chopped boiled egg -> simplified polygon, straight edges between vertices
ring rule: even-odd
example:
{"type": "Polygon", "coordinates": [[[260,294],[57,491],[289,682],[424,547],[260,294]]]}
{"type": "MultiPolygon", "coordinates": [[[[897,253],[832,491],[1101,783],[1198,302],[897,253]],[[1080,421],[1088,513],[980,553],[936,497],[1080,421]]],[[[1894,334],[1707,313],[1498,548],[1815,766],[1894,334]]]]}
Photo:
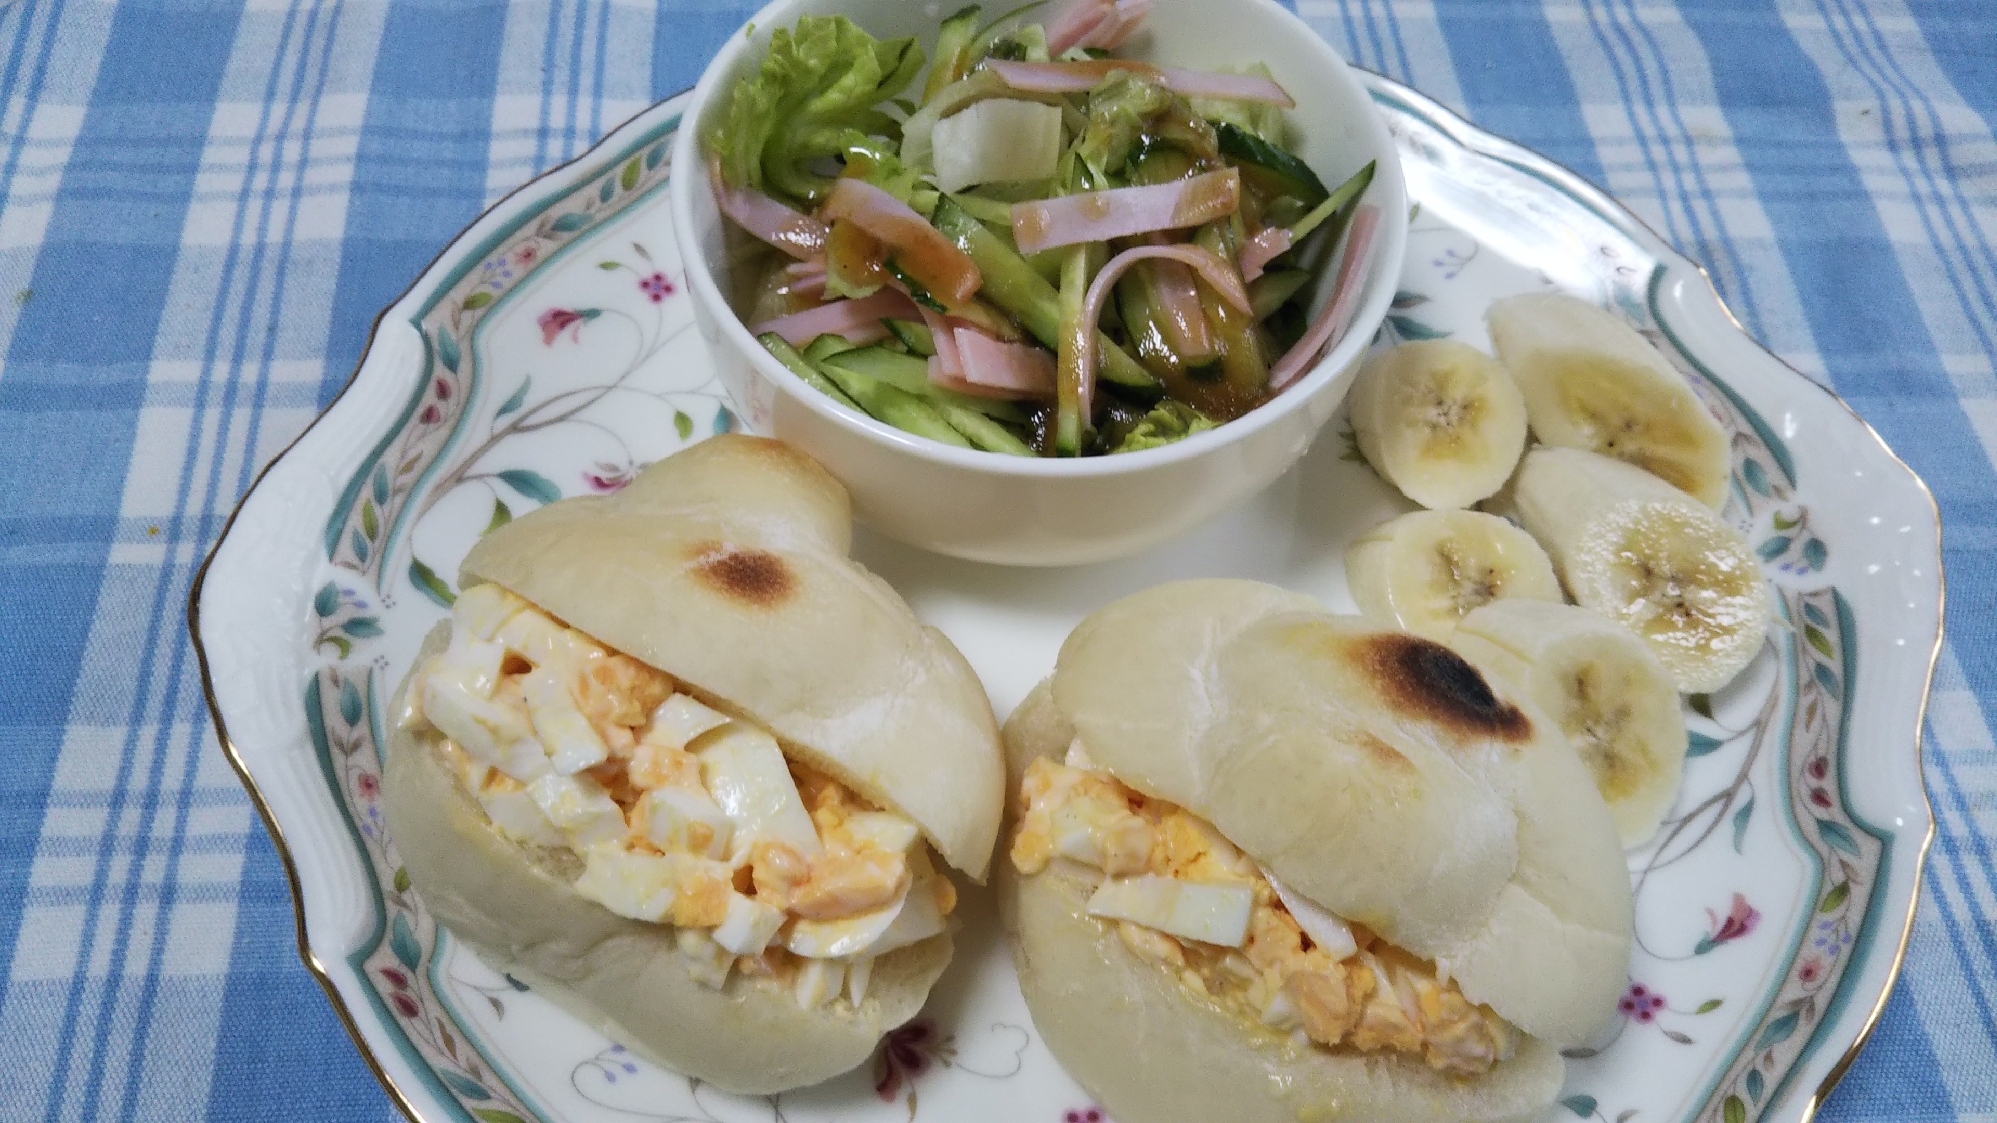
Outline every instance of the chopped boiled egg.
{"type": "Polygon", "coordinates": [[[580,850],[606,843],[621,841],[628,831],[621,809],[599,783],[587,775],[569,776],[548,772],[527,784],[528,793],[551,822],[565,833],[573,847],[580,850]]]}
{"type": "Polygon", "coordinates": [[[1068,768],[1087,771],[1093,771],[1099,768],[1086,753],[1081,739],[1077,737],[1071,743],[1066,751],[1063,763],[1068,768]]]}
{"type": "Polygon", "coordinates": [[[948,884],[947,880],[924,869],[912,884],[903,904],[892,923],[865,950],[868,955],[876,957],[942,933],[946,928],[945,911],[939,901],[943,895],[936,892],[937,882],[948,884]]]}
{"type": "Polygon", "coordinates": [[[580,633],[566,627],[539,611],[521,611],[509,618],[493,635],[508,652],[519,655],[540,669],[549,671],[564,679],[580,673],[586,663],[606,656],[604,649],[580,633]]]}
{"type": "Polygon", "coordinates": [[[454,631],[448,647],[441,657],[442,662],[449,667],[453,676],[470,690],[482,696],[491,697],[500,680],[501,666],[505,655],[503,646],[495,642],[476,640],[463,630],[454,631]]]}
{"type": "Polygon", "coordinates": [[[812,959],[849,957],[870,948],[887,932],[909,900],[910,894],[905,886],[902,894],[885,906],[870,912],[829,920],[798,919],[793,923],[785,945],[792,953],[812,959]]]}
{"type": "Polygon", "coordinates": [[[708,707],[688,695],[675,693],[654,709],[643,743],[659,744],[674,749],[682,749],[702,734],[730,723],[733,719],[708,707]]]}
{"type": "Polygon", "coordinates": [[[539,669],[522,677],[521,687],[535,732],[547,749],[555,771],[569,776],[601,763],[609,757],[607,745],[577,706],[568,686],[552,672],[539,669]]]}
{"type": "Polygon", "coordinates": [[[502,833],[518,841],[534,845],[552,847],[564,845],[564,840],[523,784],[502,772],[482,765],[475,765],[484,772],[473,787],[487,816],[502,833]]]}
{"type": "Polygon", "coordinates": [[[1186,882],[1154,875],[1106,881],[1091,898],[1086,910],[1090,915],[1130,921],[1179,937],[1227,947],[1240,947],[1246,938],[1253,901],[1253,888],[1248,884],[1186,882]]]}
{"type": "Polygon", "coordinates": [[[678,868],[664,857],[632,852],[612,844],[590,847],[585,852],[585,870],[574,884],[576,891],[619,915],[639,920],[657,922],[669,916],[678,893],[678,868]]]}
{"type": "Polygon", "coordinates": [[[487,641],[492,640],[504,624],[526,606],[526,601],[490,582],[466,587],[458,596],[453,606],[454,624],[477,639],[487,641]]]}
{"type": "Polygon", "coordinates": [[[535,739],[532,727],[523,715],[478,694],[445,668],[439,667],[424,675],[421,690],[424,715],[432,725],[476,759],[500,769],[525,782],[548,770],[547,755],[535,739]]]}
{"type": "Polygon", "coordinates": [[[704,932],[694,929],[680,929],[676,934],[676,945],[688,963],[689,971],[696,980],[714,989],[720,989],[725,985],[735,962],[735,955],[722,947],[704,932]]]}
{"type": "Polygon", "coordinates": [[[870,982],[874,961],[873,957],[864,957],[853,961],[848,965],[846,974],[847,994],[850,1003],[857,1007],[863,1002],[870,982]]]}
{"type": "Polygon", "coordinates": [[[761,955],[786,920],[783,912],[739,893],[731,893],[728,900],[726,918],[712,932],[713,941],[736,955],[761,955]]]}
{"type": "Polygon", "coordinates": [[[719,859],[728,855],[732,832],[732,823],[704,790],[682,787],[655,788],[640,798],[636,816],[646,838],[654,845],[667,852],[683,851],[719,859]]]}
{"type": "Polygon", "coordinates": [[[1358,953],[1359,947],[1350,926],[1342,919],[1287,886],[1263,867],[1261,872],[1298,926],[1314,943],[1334,960],[1342,961],[1358,953]]]}
{"type": "Polygon", "coordinates": [[[1058,806],[1050,815],[1054,854],[1100,868],[1114,877],[1140,872],[1148,864],[1154,833],[1151,825],[1125,807],[1099,800],[1083,798],[1058,806]]]}
{"type": "Polygon", "coordinates": [[[847,816],[841,825],[841,832],[857,846],[871,847],[885,852],[905,854],[914,846],[919,836],[919,830],[912,821],[891,812],[859,812],[847,816]]]}
{"type": "Polygon", "coordinates": [[[810,858],[820,854],[821,846],[809,813],[803,805],[777,742],[769,735],[743,723],[733,723],[702,740],[697,751],[706,788],[735,827],[735,849],[744,853],[753,842],[761,840],[780,842],[810,858]]]}
{"type": "Polygon", "coordinates": [[[830,960],[815,959],[806,963],[798,973],[795,992],[799,1006],[807,1010],[816,1008],[841,992],[844,982],[844,965],[830,960]]]}

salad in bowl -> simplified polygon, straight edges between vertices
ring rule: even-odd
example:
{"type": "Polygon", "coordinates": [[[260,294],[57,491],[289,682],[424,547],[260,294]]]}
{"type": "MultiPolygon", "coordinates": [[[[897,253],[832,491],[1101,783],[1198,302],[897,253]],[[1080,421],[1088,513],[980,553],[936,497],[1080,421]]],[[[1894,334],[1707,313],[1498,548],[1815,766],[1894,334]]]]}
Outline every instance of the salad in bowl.
{"type": "Polygon", "coordinates": [[[774,359],[834,405],[943,446],[1016,457],[1091,457],[1151,450],[1233,422],[1285,393],[1353,327],[1367,265],[1381,244],[1382,206],[1370,195],[1377,159],[1329,185],[1298,152],[1292,95],[1265,64],[1199,70],[1146,61],[1126,49],[1146,32],[1152,0],[1072,0],[1061,6],[1036,3],[993,17],[974,4],[940,20],[932,37],[879,38],[844,14],[804,15],[772,32],[759,64],[725,90],[698,142],[708,183],[727,230],[729,305],[774,359]]]}

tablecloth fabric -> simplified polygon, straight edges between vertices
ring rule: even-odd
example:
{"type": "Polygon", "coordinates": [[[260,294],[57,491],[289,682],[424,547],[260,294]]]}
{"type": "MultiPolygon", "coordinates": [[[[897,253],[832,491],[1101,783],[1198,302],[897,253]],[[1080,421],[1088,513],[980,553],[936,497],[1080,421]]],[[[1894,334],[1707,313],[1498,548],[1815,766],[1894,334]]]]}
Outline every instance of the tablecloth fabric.
{"type": "MultiPolygon", "coordinates": [[[[0,739],[0,1119],[385,1121],[398,1118],[297,957],[287,879],[218,748],[185,632],[183,609],[193,572],[256,470],[297,434],[350,377],[371,321],[483,207],[656,99],[684,89],[752,7],[712,0],[16,0],[0,9],[0,739]]],[[[1987,708],[1997,701],[1997,466],[1997,5],[1977,0],[1301,0],[1299,13],[1339,50],[1576,169],[1707,266],[1748,330],[1809,376],[1835,387],[1930,483],[1944,512],[1950,624],[1926,731],[1927,773],[1940,826],[1903,978],[1869,1047],[1822,1114],[1828,1120],[1997,1120],[1997,759],[1987,708]]]]}

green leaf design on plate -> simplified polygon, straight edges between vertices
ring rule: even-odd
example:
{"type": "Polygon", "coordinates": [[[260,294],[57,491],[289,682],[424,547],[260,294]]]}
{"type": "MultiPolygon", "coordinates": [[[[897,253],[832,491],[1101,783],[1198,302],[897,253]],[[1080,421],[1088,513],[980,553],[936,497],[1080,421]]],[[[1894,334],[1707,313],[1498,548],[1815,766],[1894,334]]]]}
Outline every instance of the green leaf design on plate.
{"type": "Polygon", "coordinates": [[[497,473],[500,480],[525,497],[543,504],[555,503],[562,497],[559,487],[544,476],[529,469],[509,469],[497,473]]]}
{"type": "Polygon", "coordinates": [[[1828,845],[1852,857],[1861,857],[1861,852],[1854,837],[1847,828],[1835,822],[1818,818],[1817,823],[1820,835],[1828,845]]]}
{"type": "Polygon", "coordinates": [[[624,166],[619,177],[619,185],[622,190],[629,191],[637,184],[642,170],[641,160],[635,156],[624,166]]]}
{"type": "Polygon", "coordinates": [[[1746,1076],[1744,1083],[1749,1096],[1757,1103],[1759,1103],[1765,1090],[1765,1082],[1762,1073],[1757,1069],[1751,1069],[1746,1076]]]}
{"type": "Polygon", "coordinates": [[[1434,340],[1448,338],[1451,333],[1431,326],[1407,316],[1389,315],[1387,320],[1393,331],[1404,339],[1416,341],[1434,340]]]}
{"type": "Polygon", "coordinates": [[[352,642],[344,637],[336,635],[324,637],[320,642],[333,645],[339,653],[339,658],[343,660],[351,656],[352,642]]]}
{"type": "Polygon", "coordinates": [[[598,194],[599,202],[607,204],[615,193],[615,185],[614,180],[607,178],[601,183],[598,194]]]}
{"type": "Polygon", "coordinates": [[[1745,1123],[1747,1114],[1746,1104],[1738,1095],[1728,1095],[1723,1103],[1722,1114],[1723,1123],[1745,1123]]]}
{"type": "Polygon", "coordinates": [[[472,1114],[483,1123],[526,1123],[521,1117],[511,1112],[494,1108],[481,1108],[473,1110],[472,1114]]]}
{"type": "Polygon", "coordinates": [[[718,408],[713,421],[713,432],[717,435],[725,434],[731,432],[735,426],[735,417],[726,407],[718,408]]]}
{"type": "Polygon", "coordinates": [[[372,482],[374,498],[377,504],[385,506],[389,499],[390,487],[385,464],[377,466],[372,482]]]}
{"type": "Polygon", "coordinates": [[[412,558],[409,574],[413,585],[427,597],[442,607],[449,608],[454,604],[456,596],[447,583],[418,558],[412,558]]]}
{"type": "Polygon", "coordinates": [[[1724,1000],[1720,997],[1706,1000],[1695,1009],[1694,1013],[1698,1015],[1706,1014],[1714,1011],[1720,1008],[1723,1004],[1724,1000]]]}
{"type": "Polygon", "coordinates": [[[1396,310],[1403,310],[1419,306],[1430,302],[1430,298],[1422,294],[1408,290],[1401,290],[1396,292],[1392,300],[1391,307],[1396,310]]]}
{"type": "Polygon", "coordinates": [[[1757,549],[1757,553],[1762,560],[1770,561],[1784,553],[1790,546],[1793,540],[1790,536],[1775,536],[1763,542],[1757,549]]]}
{"type": "Polygon", "coordinates": [[[1737,853],[1744,853],[1743,848],[1744,835],[1749,824],[1755,799],[1751,796],[1747,800],[1734,815],[1732,821],[1733,844],[1737,853]]]}
{"type": "Polygon", "coordinates": [[[1710,695],[1701,693],[1687,696],[1687,702],[1695,712],[1710,720],[1713,718],[1713,713],[1710,695]]]}
{"type": "Polygon", "coordinates": [[[372,616],[360,616],[349,619],[342,625],[342,629],[351,636],[358,638],[375,638],[383,634],[377,618],[372,616]]]}
{"type": "Polygon", "coordinates": [[[343,681],[340,688],[339,707],[340,714],[345,723],[350,726],[358,725],[362,715],[362,700],[359,692],[352,681],[343,681]]]}
{"type": "Polygon", "coordinates": [[[399,893],[407,891],[412,883],[405,867],[397,867],[393,879],[394,890],[399,893]]]}
{"type": "Polygon", "coordinates": [[[1592,1116],[1596,1112],[1597,1101],[1594,1097],[1587,1095],[1575,1095],[1562,1100],[1561,1104],[1576,1115],[1585,1118],[1592,1116]]]}
{"type": "Polygon", "coordinates": [[[550,229],[559,233],[572,233],[588,225],[590,218],[588,214],[580,212],[573,212],[558,217],[551,224],[550,229]]]}
{"type": "Polygon", "coordinates": [[[1812,623],[1825,627],[1829,627],[1829,622],[1824,613],[1813,604],[1805,602],[1803,606],[1805,617],[1812,623]]]}
{"type": "Polygon", "coordinates": [[[518,388],[499,408],[495,415],[495,420],[517,411],[523,405],[531,383],[531,376],[524,379],[518,388]]]}
{"type": "Polygon", "coordinates": [[[494,507],[488,523],[483,533],[487,533],[511,521],[512,515],[509,507],[501,500],[495,498],[494,507]]]}
{"type": "Polygon", "coordinates": [[[662,141],[647,151],[645,155],[645,166],[647,170],[655,170],[663,158],[666,146],[662,141]]]}
{"type": "Polygon", "coordinates": [[[1832,912],[1845,902],[1849,895],[1849,882],[1840,882],[1827,893],[1817,910],[1821,914],[1832,912]]]}
{"type": "Polygon", "coordinates": [[[1720,748],[1724,742],[1707,735],[1694,731],[1687,734],[1688,746],[1686,754],[1687,759],[1695,758],[1710,754],[1720,748]]]}
{"type": "Polygon", "coordinates": [[[690,439],[693,429],[693,419],[682,410],[676,410],[674,416],[674,425],[679,437],[683,441],[690,439]]]}
{"type": "Polygon", "coordinates": [[[453,1090],[466,1099],[473,1100],[487,1100],[492,1098],[491,1093],[478,1083],[452,1072],[439,1070],[439,1075],[453,1090]]]}
{"type": "Polygon", "coordinates": [[[1814,678],[1826,691],[1832,694],[1841,693],[1837,676],[1825,664],[1817,664],[1814,669],[1814,678]]]}
{"type": "Polygon", "coordinates": [[[330,616],[338,609],[339,595],[336,587],[333,583],[329,582],[318,591],[314,599],[314,609],[316,614],[322,618],[330,616]]]}
{"type": "Polygon", "coordinates": [[[1805,624],[1805,636],[1809,644],[1827,659],[1835,659],[1836,655],[1833,646],[1824,632],[1814,625],[1805,624]]]}
{"type": "Polygon", "coordinates": [[[1800,519],[1787,518],[1779,512],[1772,517],[1773,528],[1779,531],[1791,529],[1798,525],[1800,519]]]}
{"type": "Polygon", "coordinates": [[[1742,477],[1749,487],[1759,494],[1765,497],[1770,495],[1769,481],[1765,470],[1758,460],[1751,458],[1743,459],[1741,470],[1742,477]]]}
{"type": "Polygon", "coordinates": [[[408,969],[415,970],[421,957],[421,950],[406,915],[398,914],[394,919],[391,929],[391,948],[397,959],[408,969]]]}
{"type": "Polygon", "coordinates": [[[358,529],[351,533],[349,543],[359,562],[364,565],[368,562],[371,552],[368,541],[364,538],[358,529]]]}
{"type": "Polygon", "coordinates": [[[1803,560],[1813,571],[1822,571],[1827,561],[1827,548],[1821,540],[1813,537],[1806,540],[1802,549],[1803,560]]]}
{"type": "Polygon", "coordinates": [[[379,523],[375,507],[371,499],[363,499],[361,507],[361,527],[364,535],[371,541],[379,536],[379,523]]]}
{"type": "Polygon", "coordinates": [[[1800,1020],[1800,1011],[1793,1010],[1769,1024],[1760,1036],[1755,1047],[1757,1051],[1766,1049],[1785,1040],[1794,1034],[1800,1020]]]}
{"type": "Polygon", "coordinates": [[[604,271],[613,271],[622,268],[622,264],[615,261],[603,261],[598,263],[597,268],[604,271]]]}
{"type": "Polygon", "coordinates": [[[454,373],[459,370],[461,355],[458,345],[448,331],[440,327],[436,334],[435,346],[439,359],[447,369],[454,373]]]}
{"type": "Polygon", "coordinates": [[[476,310],[491,304],[494,298],[490,291],[481,290],[468,295],[462,303],[462,308],[467,311],[476,310]]]}

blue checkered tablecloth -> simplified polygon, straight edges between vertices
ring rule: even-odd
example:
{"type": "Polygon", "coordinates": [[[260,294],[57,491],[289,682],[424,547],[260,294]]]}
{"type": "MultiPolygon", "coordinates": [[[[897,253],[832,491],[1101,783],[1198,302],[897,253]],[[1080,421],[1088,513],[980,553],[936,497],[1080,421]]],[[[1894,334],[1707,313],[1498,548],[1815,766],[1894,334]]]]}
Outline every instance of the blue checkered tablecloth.
{"type": "MultiPolygon", "coordinates": [[[[752,10],[726,0],[0,0],[0,653],[9,669],[0,690],[0,1119],[392,1120],[397,1116],[299,960],[284,869],[216,745],[183,622],[189,582],[240,493],[350,377],[372,319],[485,206],[654,100],[691,85],[708,56],[752,10]]],[[[1997,697],[1997,69],[1997,5],[1987,0],[1299,0],[1300,11],[1336,48],[1585,174],[1708,268],[1751,333],[1850,401],[1931,484],[1945,513],[1950,623],[1926,733],[1928,778],[1940,826],[1903,978],[1870,1045],[1825,1109],[1824,1120],[1997,1120],[1997,760],[1987,708],[1997,697]]]]}

